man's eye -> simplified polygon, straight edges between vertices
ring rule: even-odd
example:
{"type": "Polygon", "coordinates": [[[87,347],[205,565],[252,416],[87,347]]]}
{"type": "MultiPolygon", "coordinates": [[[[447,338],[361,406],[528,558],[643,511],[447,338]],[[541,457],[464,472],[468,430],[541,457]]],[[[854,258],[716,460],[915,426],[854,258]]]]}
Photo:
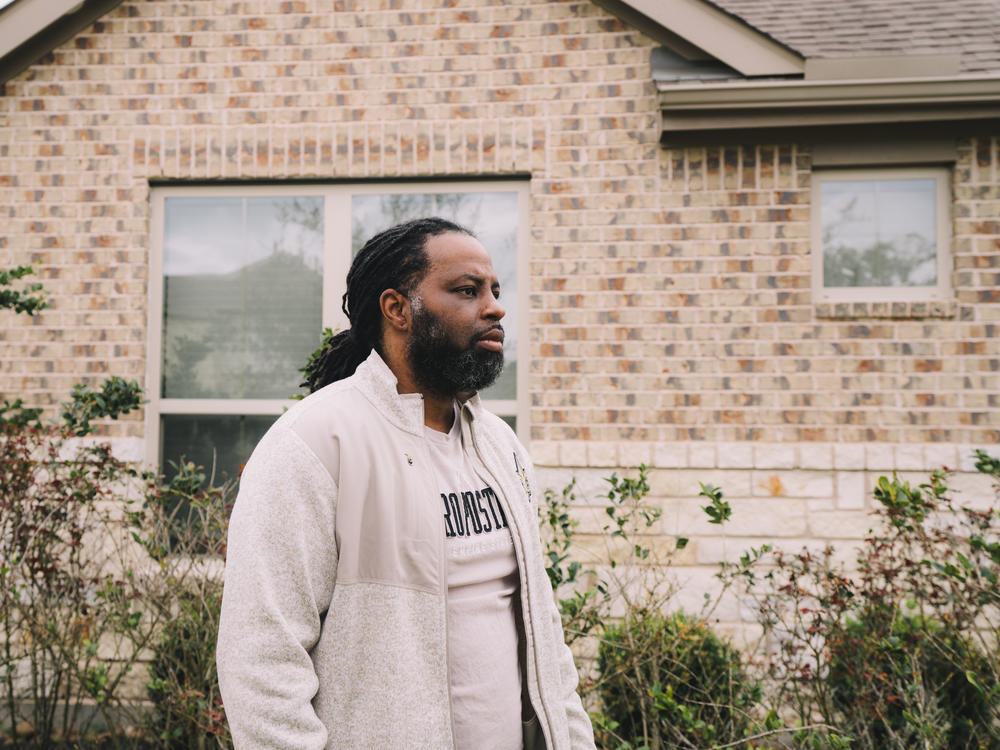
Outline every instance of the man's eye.
{"type": "Polygon", "coordinates": [[[458,293],[463,294],[467,296],[476,296],[476,289],[473,287],[463,287],[456,290],[458,293]]]}

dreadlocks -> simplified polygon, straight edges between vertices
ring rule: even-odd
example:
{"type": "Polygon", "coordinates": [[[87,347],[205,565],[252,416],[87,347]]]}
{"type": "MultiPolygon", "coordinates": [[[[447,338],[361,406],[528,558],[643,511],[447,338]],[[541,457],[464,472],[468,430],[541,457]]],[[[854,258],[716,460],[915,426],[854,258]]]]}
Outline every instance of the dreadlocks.
{"type": "Polygon", "coordinates": [[[427,238],[450,232],[472,235],[470,231],[448,220],[434,217],[411,220],[390,228],[373,237],[357,252],[347,276],[347,290],[343,297],[342,308],[350,323],[349,328],[327,338],[303,370],[307,379],[301,384],[313,392],[328,384],[352,375],[359,364],[367,358],[373,349],[381,352],[381,333],[382,317],[379,301],[383,290],[394,289],[408,296],[423,277],[429,263],[425,250],[427,238]]]}

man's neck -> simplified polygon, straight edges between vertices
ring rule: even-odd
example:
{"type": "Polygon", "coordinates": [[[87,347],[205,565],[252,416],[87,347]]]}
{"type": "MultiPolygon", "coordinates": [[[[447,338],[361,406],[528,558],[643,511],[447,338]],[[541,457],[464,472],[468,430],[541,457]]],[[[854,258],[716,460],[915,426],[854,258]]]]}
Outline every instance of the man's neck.
{"type": "Polygon", "coordinates": [[[451,430],[455,419],[454,398],[434,395],[423,392],[424,408],[424,422],[427,427],[440,432],[447,433],[451,430]]]}

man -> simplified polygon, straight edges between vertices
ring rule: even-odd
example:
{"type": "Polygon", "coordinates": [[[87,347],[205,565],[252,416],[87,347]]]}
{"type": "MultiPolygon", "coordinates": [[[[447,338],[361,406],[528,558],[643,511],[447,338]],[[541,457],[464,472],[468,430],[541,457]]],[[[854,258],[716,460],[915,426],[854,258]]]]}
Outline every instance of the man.
{"type": "Polygon", "coordinates": [[[307,374],[315,392],[285,413],[260,441],[245,469],[230,525],[226,577],[218,644],[220,686],[236,748],[346,748],[569,749],[594,747],[590,722],[575,691],[577,677],[543,565],[536,518],[537,488],[527,453],[506,424],[483,408],[475,392],[494,382],[503,366],[503,315],[497,280],[487,250],[466,230],[442,219],[421,219],[396,226],[372,238],[357,254],[348,275],[344,306],[352,327],[333,338],[307,374]]]}

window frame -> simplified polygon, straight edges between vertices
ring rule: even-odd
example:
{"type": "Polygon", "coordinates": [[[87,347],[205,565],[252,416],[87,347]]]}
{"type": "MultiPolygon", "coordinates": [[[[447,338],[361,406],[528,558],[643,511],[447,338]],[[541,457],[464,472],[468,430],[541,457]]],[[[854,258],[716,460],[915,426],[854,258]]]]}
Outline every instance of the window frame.
{"type": "Polygon", "coordinates": [[[289,196],[322,196],[324,201],[323,270],[321,328],[343,329],[349,324],[341,309],[341,300],[346,288],[346,276],[351,263],[351,221],[342,221],[344,216],[351,218],[351,197],[360,194],[410,193],[455,193],[509,192],[517,194],[517,299],[501,298],[508,310],[515,304],[518,313],[516,358],[518,362],[515,399],[483,400],[484,405],[499,416],[515,418],[518,436],[526,443],[529,433],[529,325],[530,185],[527,179],[449,180],[338,182],[320,184],[288,182],[279,183],[162,185],[150,187],[150,243],[147,339],[147,400],[145,416],[146,464],[161,468],[162,417],[166,415],[216,415],[279,416],[294,403],[291,399],[162,398],[161,392],[164,299],[163,264],[165,221],[165,200],[170,197],[195,198],[289,196]]]}
{"type": "Polygon", "coordinates": [[[915,166],[900,166],[884,167],[874,166],[863,168],[814,168],[811,175],[811,211],[810,215],[813,303],[848,302],[932,302],[947,301],[953,298],[953,263],[951,213],[952,195],[952,170],[947,167],[915,166]],[[935,202],[937,238],[937,280],[935,285],[898,287],[888,286],[824,287],[823,274],[822,210],[822,183],[827,182],[871,181],[892,179],[933,179],[935,186],[935,202]]]}

